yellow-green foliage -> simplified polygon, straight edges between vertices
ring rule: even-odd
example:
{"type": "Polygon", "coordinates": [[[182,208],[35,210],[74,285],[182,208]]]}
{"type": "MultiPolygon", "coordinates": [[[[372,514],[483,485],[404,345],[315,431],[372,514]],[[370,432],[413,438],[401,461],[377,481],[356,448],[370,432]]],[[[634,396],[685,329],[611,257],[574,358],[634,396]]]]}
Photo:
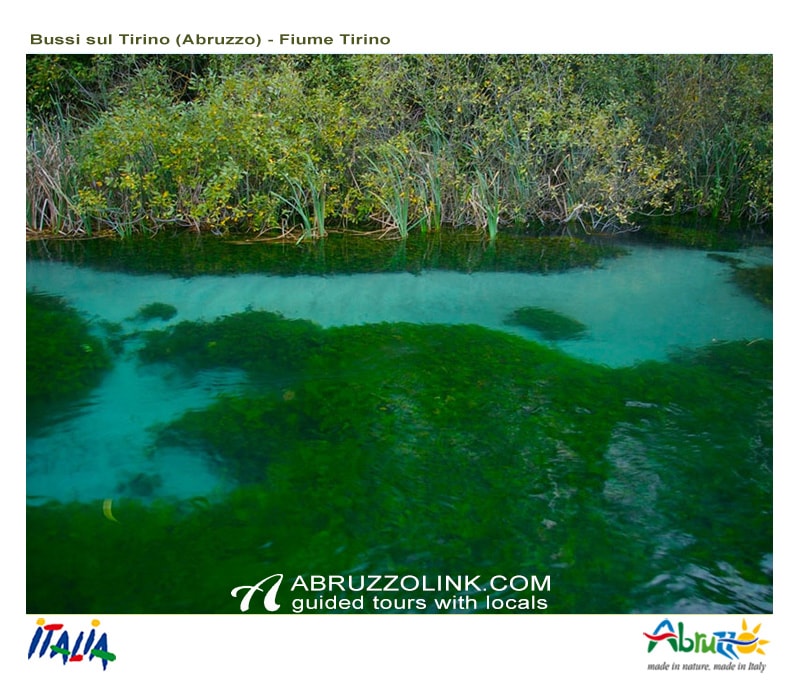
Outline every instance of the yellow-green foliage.
{"type": "Polygon", "coordinates": [[[297,73],[288,66],[269,76],[262,66],[255,65],[222,78],[212,74],[198,85],[199,98],[189,103],[172,103],[161,75],[152,69],[141,73],[138,85],[114,108],[102,116],[82,137],[84,173],[90,184],[83,190],[84,201],[92,205],[90,212],[100,214],[100,210],[125,213],[129,218],[157,225],[169,222],[189,224],[197,228],[228,228],[265,229],[278,226],[282,208],[274,192],[287,192],[287,180],[302,172],[310,155],[323,143],[341,151],[344,139],[334,124],[322,123],[328,101],[305,94],[297,73]]]}
{"type": "MultiPolygon", "coordinates": [[[[177,81],[169,61],[124,64],[115,98],[110,96],[72,137],[59,139],[64,167],[71,163],[71,196],[57,197],[35,190],[29,191],[29,228],[42,230],[47,202],[64,212],[48,217],[64,228],[133,230],[179,225],[222,232],[302,229],[325,235],[325,218],[344,226],[379,224],[405,233],[416,225],[432,231],[443,225],[485,227],[492,235],[498,226],[579,222],[589,230],[631,227],[643,215],[694,212],[717,218],[769,219],[772,211],[772,62],[769,56],[600,56],[358,55],[354,56],[224,56],[196,64],[196,72],[177,81]]],[[[51,71],[45,63],[34,74],[29,100],[36,101],[51,71]]]]}

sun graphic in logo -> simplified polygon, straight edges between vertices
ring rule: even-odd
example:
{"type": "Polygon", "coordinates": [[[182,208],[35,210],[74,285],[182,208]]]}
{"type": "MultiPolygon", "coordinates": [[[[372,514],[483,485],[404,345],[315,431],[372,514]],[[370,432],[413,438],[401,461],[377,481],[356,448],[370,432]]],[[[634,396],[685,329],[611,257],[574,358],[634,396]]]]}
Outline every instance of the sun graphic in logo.
{"type": "Polygon", "coordinates": [[[769,643],[769,640],[761,639],[757,636],[761,626],[761,624],[756,625],[752,630],[749,630],[745,619],[742,620],[742,631],[737,637],[737,652],[744,654],[749,654],[753,652],[764,655],[765,651],[760,646],[769,643]]]}

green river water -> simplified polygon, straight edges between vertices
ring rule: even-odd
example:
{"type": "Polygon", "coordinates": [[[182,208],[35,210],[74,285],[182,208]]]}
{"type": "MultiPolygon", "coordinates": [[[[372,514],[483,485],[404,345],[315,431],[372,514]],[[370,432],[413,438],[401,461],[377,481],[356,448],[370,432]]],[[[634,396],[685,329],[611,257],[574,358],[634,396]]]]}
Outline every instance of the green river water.
{"type": "Polygon", "coordinates": [[[281,573],[280,611],[307,610],[383,612],[438,612],[447,598],[464,611],[583,613],[772,613],[772,310],[763,290],[773,251],[766,245],[685,249],[632,241],[579,248],[566,236],[543,248],[534,238],[501,236],[494,247],[472,235],[449,239],[382,241],[341,237],[311,246],[187,237],[151,242],[29,242],[27,269],[27,604],[29,613],[234,613],[241,608],[233,590],[281,573]],[[288,586],[296,581],[326,581],[324,590],[288,586]],[[364,589],[369,580],[382,587],[380,604],[364,589]]]}

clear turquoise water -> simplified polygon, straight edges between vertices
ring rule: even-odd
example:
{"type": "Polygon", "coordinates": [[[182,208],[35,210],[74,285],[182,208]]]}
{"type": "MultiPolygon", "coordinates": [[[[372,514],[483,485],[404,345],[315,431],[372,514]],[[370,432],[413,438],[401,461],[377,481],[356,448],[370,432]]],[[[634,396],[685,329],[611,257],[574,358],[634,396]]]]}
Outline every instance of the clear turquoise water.
{"type": "MultiPolygon", "coordinates": [[[[62,296],[98,329],[105,322],[120,323],[125,332],[168,327],[182,321],[205,321],[251,309],[279,312],[287,318],[309,319],[327,328],[389,321],[422,324],[474,324],[542,342],[537,332],[503,322],[513,308],[539,306],[573,317],[588,326],[588,333],[580,339],[547,344],[581,360],[617,368],[652,360],[665,361],[673,351],[727,341],[772,338],[772,312],[740,290],[731,280],[731,268],[700,251],[636,246],[628,256],[603,262],[603,267],[555,274],[425,272],[291,277],[260,275],[174,277],[103,272],[66,264],[32,261],[27,262],[27,289],[62,296]],[[135,320],[136,311],[149,302],[170,303],[179,310],[169,322],[135,320]]],[[[248,384],[241,369],[213,369],[188,376],[169,366],[141,364],[134,354],[142,340],[130,340],[99,387],[68,415],[27,440],[27,490],[29,506],[53,499],[62,502],[93,502],[113,496],[135,497],[125,485],[140,474],[159,477],[155,498],[223,497],[234,488],[207,451],[180,446],[154,448],[153,430],[191,410],[210,406],[220,394],[235,394],[248,384]]],[[[637,427],[621,424],[614,432],[605,454],[614,471],[602,488],[609,510],[625,511],[625,521],[651,530],[653,556],[665,558],[667,573],[654,577],[628,605],[631,613],[666,604],[672,609],[693,612],[724,612],[739,595],[757,610],[771,611],[771,586],[746,581],[731,561],[705,567],[676,556],[688,535],[659,526],[653,514],[660,482],[658,449],[637,427]]],[[[771,264],[771,248],[755,248],[731,254],[746,265],[771,264]]],[[[772,567],[770,552],[754,565],[767,573],[772,567]]]]}
{"type": "MultiPolygon", "coordinates": [[[[666,359],[670,352],[681,347],[698,347],[714,341],[772,336],[772,312],[738,289],[730,279],[730,268],[700,251],[636,246],[629,256],[605,261],[600,269],[581,269],[558,274],[423,272],[417,275],[405,273],[283,277],[245,274],[232,277],[199,276],[182,279],[155,275],[135,276],[37,261],[27,262],[27,288],[64,295],[74,306],[91,317],[122,323],[143,305],[155,301],[173,304],[179,312],[173,321],[209,319],[251,308],[279,312],[287,317],[309,319],[327,327],[387,321],[405,321],[415,323],[476,324],[539,339],[535,332],[504,324],[504,318],[518,306],[542,306],[571,316],[591,327],[587,338],[558,344],[564,351],[583,359],[618,367],[649,359],[666,359]]],[[[771,248],[756,248],[730,255],[749,265],[772,264],[771,248]]]]}

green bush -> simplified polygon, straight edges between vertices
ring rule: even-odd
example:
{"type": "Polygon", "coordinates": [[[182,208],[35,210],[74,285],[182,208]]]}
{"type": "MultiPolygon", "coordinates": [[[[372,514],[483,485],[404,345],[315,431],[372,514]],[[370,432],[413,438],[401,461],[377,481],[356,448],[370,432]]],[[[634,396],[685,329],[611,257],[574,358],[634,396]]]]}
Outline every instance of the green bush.
{"type": "Polygon", "coordinates": [[[645,216],[691,212],[718,219],[768,220],[772,212],[772,62],[769,56],[653,56],[361,55],[288,57],[226,56],[193,63],[194,72],[179,81],[170,61],[38,63],[29,85],[29,98],[39,104],[50,79],[54,91],[64,90],[64,71],[74,70],[75,78],[103,85],[103,98],[77,122],[63,109],[57,134],[49,134],[57,158],[43,159],[41,144],[48,122],[41,109],[32,113],[29,129],[29,162],[45,169],[30,168],[29,179],[48,188],[29,188],[29,229],[82,232],[115,231],[121,234],[179,226],[218,232],[325,234],[326,219],[338,226],[378,226],[406,235],[410,229],[437,230],[442,226],[474,226],[494,236],[498,227],[573,224],[590,231],[632,228],[645,216]]]}

